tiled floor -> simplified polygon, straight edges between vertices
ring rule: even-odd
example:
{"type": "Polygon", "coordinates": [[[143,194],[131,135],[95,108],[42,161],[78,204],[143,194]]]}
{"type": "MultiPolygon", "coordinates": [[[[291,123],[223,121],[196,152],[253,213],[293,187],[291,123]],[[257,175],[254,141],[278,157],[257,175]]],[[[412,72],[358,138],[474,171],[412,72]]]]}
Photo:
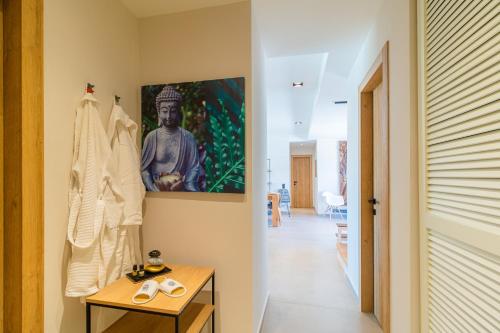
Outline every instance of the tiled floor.
{"type": "Polygon", "coordinates": [[[262,328],[262,333],[361,333],[381,332],[374,319],[370,316],[360,313],[356,298],[338,261],[335,243],[335,233],[334,220],[330,221],[327,217],[320,217],[313,214],[312,210],[297,210],[292,213],[292,218],[285,217],[281,228],[269,228],[270,297],[262,328]]]}

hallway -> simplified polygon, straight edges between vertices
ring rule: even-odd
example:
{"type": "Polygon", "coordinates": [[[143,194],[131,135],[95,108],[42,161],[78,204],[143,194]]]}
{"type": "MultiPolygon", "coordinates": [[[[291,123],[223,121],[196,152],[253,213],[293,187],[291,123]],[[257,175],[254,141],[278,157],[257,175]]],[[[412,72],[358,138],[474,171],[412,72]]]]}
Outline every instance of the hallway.
{"type": "Polygon", "coordinates": [[[291,220],[283,213],[283,225],[278,228],[269,228],[269,266],[270,296],[262,328],[262,333],[359,333],[381,332],[372,317],[361,313],[355,296],[337,258],[337,252],[335,244],[335,229],[334,222],[325,217],[316,216],[312,210],[294,210],[291,220]]]}

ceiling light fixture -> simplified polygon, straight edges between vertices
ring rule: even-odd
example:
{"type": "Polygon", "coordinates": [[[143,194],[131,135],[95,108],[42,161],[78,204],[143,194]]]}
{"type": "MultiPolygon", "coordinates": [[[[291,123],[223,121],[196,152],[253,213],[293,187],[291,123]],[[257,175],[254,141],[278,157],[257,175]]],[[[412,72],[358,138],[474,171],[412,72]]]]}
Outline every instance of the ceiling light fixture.
{"type": "Polygon", "coordinates": [[[304,86],[304,83],[302,82],[293,82],[292,85],[294,88],[299,88],[304,86]]]}
{"type": "Polygon", "coordinates": [[[302,125],[302,121],[295,121],[294,124],[297,125],[302,125]]]}

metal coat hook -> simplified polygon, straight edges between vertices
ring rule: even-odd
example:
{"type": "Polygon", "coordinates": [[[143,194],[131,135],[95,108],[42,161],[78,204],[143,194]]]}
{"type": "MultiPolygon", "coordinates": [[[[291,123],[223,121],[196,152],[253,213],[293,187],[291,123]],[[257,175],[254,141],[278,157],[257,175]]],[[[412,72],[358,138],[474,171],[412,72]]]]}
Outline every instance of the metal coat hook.
{"type": "Polygon", "coordinates": [[[115,99],[115,103],[117,104],[121,103],[120,102],[121,97],[117,95],[114,96],[115,99]]]}
{"type": "Polygon", "coordinates": [[[94,93],[94,89],[92,89],[96,86],[90,83],[87,83],[86,89],[86,93],[94,94],[92,93],[94,93]]]}

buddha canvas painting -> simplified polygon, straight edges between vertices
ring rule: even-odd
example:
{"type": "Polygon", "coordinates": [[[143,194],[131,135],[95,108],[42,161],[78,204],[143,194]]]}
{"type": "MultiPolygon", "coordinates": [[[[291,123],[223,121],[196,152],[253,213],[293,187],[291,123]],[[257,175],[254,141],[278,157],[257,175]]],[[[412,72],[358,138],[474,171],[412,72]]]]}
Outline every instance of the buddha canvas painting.
{"type": "Polygon", "coordinates": [[[153,192],[169,191],[231,193],[245,193],[245,90],[244,77],[236,78],[143,86],[141,90],[142,136],[142,148],[141,171],[142,179],[147,190],[153,192]]]}

